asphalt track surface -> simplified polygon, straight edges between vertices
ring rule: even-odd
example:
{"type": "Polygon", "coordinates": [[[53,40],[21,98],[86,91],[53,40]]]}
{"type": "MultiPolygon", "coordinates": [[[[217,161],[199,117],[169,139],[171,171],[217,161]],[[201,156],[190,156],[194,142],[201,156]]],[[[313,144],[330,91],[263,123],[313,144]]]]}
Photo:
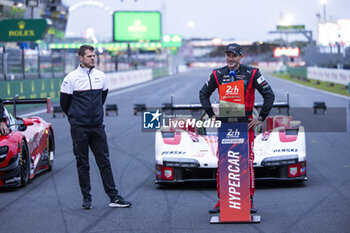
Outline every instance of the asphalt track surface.
{"type": "MultiPolygon", "coordinates": [[[[97,166],[90,152],[90,167],[92,187],[93,209],[86,211],[80,209],[81,197],[67,119],[60,116],[54,119],[51,115],[39,114],[45,119],[53,123],[56,146],[55,166],[52,172],[46,172],[37,177],[26,188],[0,191],[0,232],[130,232],[270,232],[349,232],[350,222],[350,161],[349,100],[306,88],[272,77],[267,77],[276,95],[276,100],[285,100],[286,91],[290,92],[290,102],[292,107],[312,107],[313,101],[325,101],[328,107],[347,107],[346,118],[347,132],[307,132],[308,181],[304,184],[273,182],[260,182],[256,184],[255,204],[261,219],[261,224],[227,224],[211,225],[208,211],[217,201],[215,184],[192,184],[169,187],[159,187],[155,184],[154,161],[154,133],[141,132],[141,115],[133,116],[133,103],[144,103],[148,106],[159,107],[162,103],[170,101],[170,95],[174,94],[174,102],[179,104],[198,103],[198,91],[209,76],[210,70],[193,70],[186,73],[164,78],[134,87],[110,93],[106,103],[117,103],[119,108],[119,116],[104,117],[114,175],[120,194],[133,203],[131,208],[108,208],[109,200],[104,192],[97,166]]],[[[331,120],[337,122],[338,117],[331,120]]],[[[219,99],[214,96],[213,100],[219,99]]]]}

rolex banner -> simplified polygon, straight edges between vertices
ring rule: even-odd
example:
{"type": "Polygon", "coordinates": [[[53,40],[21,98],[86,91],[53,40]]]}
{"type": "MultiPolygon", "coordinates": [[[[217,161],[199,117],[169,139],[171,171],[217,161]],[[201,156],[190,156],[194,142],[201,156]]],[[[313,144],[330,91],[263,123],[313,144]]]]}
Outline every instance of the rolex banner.
{"type": "Polygon", "coordinates": [[[220,85],[219,88],[219,94],[220,100],[219,105],[220,117],[244,117],[245,115],[244,94],[244,83],[243,79],[238,81],[232,82],[225,84],[220,85]]]}
{"type": "Polygon", "coordinates": [[[250,214],[249,169],[248,126],[248,121],[243,123],[223,123],[219,131],[219,171],[220,193],[220,222],[247,222],[251,221],[250,214]]]}
{"type": "Polygon", "coordinates": [[[34,41],[43,39],[47,32],[51,24],[51,21],[47,19],[5,19],[0,21],[0,41],[5,42],[29,41],[34,41]]]}

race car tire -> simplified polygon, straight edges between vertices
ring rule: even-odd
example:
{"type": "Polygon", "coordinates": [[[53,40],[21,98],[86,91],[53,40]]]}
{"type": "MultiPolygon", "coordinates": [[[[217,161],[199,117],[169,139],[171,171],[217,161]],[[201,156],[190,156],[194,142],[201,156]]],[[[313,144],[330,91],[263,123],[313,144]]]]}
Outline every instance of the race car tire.
{"type": "Polygon", "coordinates": [[[21,187],[25,187],[27,184],[29,180],[30,166],[30,161],[29,156],[28,149],[24,140],[24,138],[21,143],[20,157],[20,161],[19,163],[20,167],[21,183],[21,187]]]}
{"type": "Polygon", "coordinates": [[[51,131],[50,129],[47,139],[47,149],[46,147],[47,153],[48,170],[49,171],[51,171],[54,165],[55,150],[54,149],[54,141],[53,136],[51,131]]]}

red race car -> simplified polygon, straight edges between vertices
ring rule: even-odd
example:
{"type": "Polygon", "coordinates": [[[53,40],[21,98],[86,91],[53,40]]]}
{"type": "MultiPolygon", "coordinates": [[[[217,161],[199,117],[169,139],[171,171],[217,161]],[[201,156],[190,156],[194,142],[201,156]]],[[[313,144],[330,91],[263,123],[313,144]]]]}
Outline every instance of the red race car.
{"type": "MultiPolygon", "coordinates": [[[[11,133],[5,136],[0,134],[0,187],[11,187],[26,186],[29,180],[33,179],[35,176],[43,171],[52,169],[54,161],[55,147],[53,129],[51,124],[39,117],[19,118],[12,115],[5,109],[5,115],[7,119],[6,123],[11,133]]],[[[50,99],[18,99],[6,100],[6,99],[2,101],[6,105],[10,104],[14,105],[14,115],[15,115],[16,104],[24,104],[47,103],[48,108],[48,112],[50,112],[50,99]]]]}

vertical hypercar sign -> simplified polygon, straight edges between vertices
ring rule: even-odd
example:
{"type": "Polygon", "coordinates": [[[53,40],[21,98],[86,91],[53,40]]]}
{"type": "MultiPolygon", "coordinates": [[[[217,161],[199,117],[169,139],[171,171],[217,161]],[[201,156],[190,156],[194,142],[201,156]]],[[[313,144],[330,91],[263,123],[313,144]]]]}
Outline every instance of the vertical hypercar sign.
{"type": "Polygon", "coordinates": [[[250,222],[250,208],[249,201],[250,203],[249,184],[249,168],[248,127],[248,123],[223,123],[221,128],[219,130],[219,171],[220,193],[220,222],[250,222]]]}

